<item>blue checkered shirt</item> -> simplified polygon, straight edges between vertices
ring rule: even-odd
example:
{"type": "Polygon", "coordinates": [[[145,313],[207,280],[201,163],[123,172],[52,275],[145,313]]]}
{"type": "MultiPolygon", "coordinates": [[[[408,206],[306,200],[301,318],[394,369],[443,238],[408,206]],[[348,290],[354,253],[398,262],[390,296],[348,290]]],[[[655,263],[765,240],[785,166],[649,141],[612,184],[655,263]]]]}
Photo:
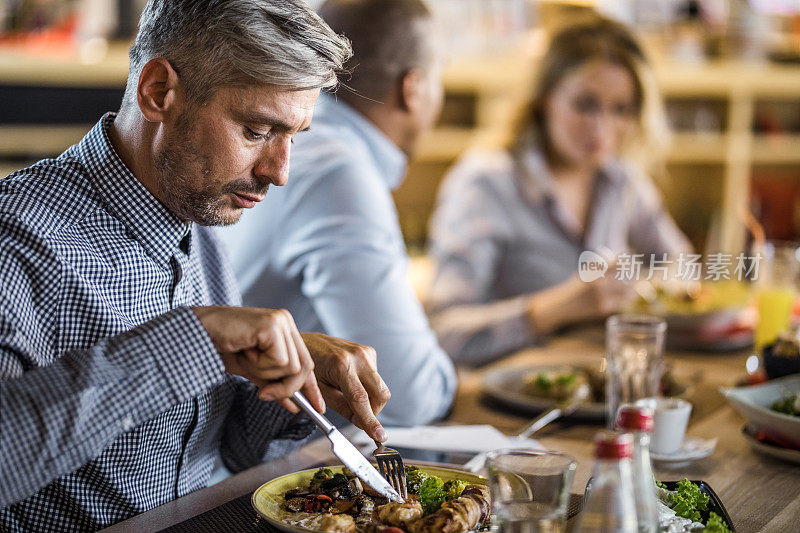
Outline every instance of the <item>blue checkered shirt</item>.
{"type": "Polygon", "coordinates": [[[138,182],[113,150],[107,132],[115,116],[109,113],[77,144],[55,159],[45,160],[0,180],[0,531],[83,531],[100,529],[207,485],[217,454],[234,472],[283,454],[302,443],[313,429],[307,418],[289,413],[273,402],[258,401],[253,384],[225,373],[216,349],[189,306],[239,303],[236,286],[210,230],[179,221],[138,182]]]}

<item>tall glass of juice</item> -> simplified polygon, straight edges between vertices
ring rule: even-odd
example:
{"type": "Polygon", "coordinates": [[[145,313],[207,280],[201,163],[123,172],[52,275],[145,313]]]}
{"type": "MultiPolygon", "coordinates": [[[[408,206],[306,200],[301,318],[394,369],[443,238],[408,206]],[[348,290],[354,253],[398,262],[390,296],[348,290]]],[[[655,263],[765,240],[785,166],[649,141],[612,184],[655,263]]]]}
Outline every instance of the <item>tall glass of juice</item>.
{"type": "Polygon", "coordinates": [[[760,263],[757,284],[757,297],[758,317],[755,333],[755,347],[758,353],[766,346],[774,342],[780,333],[790,326],[791,315],[794,301],[797,295],[798,281],[800,274],[800,244],[788,242],[767,242],[764,247],[760,263]]]}

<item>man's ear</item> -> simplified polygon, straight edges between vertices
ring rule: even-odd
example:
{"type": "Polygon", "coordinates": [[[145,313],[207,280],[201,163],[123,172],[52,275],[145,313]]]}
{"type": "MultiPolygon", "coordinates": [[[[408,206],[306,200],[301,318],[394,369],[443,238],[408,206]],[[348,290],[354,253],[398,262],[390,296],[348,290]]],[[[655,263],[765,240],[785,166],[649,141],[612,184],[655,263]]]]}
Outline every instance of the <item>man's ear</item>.
{"type": "Polygon", "coordinates": [[[399,105],[402,110],[406,112],[413,113],[417,111],[421,105],[423,77],[422,72],[418,69],[411,69],[404,74],[400,79],[399,98],[399,105]]]}
{"type": "Polygon", "coordinates": [[[150,122],[162,122],[180,111],[185,98],[182,85],[176,72],[165,58],[154,58],[147,62],[142,69],[139,77],[137,89],[137,99],[138,105],[145,119],[150,122]]]}

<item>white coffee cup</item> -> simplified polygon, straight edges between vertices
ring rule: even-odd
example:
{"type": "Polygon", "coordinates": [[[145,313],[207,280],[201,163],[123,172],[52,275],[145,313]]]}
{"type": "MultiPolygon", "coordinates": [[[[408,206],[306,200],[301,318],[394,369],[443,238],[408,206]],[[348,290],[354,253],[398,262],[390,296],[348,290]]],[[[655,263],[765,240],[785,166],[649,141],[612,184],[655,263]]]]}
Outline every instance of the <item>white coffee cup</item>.
{"type": "Polygon", "coordinates": [[[673,398],[652,397],[639,400],[635,404],[651,408],[654,412],[654,429],[651,437],[650,446],[651,451],[657,454],[672,454],[677,452],[681,449],[692,408],[692,404],[683,399],[673,398]]]}

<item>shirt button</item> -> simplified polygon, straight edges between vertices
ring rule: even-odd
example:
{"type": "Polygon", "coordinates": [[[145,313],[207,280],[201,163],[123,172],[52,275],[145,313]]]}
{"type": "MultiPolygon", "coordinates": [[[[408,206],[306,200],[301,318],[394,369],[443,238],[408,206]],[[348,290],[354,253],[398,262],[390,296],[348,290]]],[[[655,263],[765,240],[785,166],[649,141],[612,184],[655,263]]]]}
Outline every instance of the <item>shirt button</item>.
{"type": "Polygon", "coordinates": [[[128,431],[132,430],[135,426],[134,422],[133,421],[130,417],[125,417],[121,422],[121,426],[124,431],[128,431]]]}

